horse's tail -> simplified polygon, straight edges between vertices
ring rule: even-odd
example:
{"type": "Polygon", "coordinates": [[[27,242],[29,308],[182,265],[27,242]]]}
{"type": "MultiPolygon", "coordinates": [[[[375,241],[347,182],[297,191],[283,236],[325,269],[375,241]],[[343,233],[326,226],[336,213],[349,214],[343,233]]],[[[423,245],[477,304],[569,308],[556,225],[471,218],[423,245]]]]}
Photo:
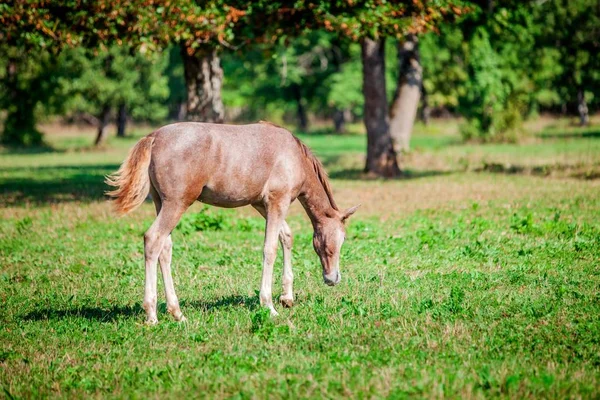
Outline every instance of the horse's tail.
{"type": "Polygon", "coordinates": [[[143,203],[150,190],[149,166],[151,159],[151,151],[154,140],[153,134],[141,139],[131,150],[117,172],[106,177],[105,182],[109,185],[115,187],[114,190],[106,192],[107,195],[114,198],[113,204],[115,212],[121,215],[126,214],[133,210],[143,203]]]}

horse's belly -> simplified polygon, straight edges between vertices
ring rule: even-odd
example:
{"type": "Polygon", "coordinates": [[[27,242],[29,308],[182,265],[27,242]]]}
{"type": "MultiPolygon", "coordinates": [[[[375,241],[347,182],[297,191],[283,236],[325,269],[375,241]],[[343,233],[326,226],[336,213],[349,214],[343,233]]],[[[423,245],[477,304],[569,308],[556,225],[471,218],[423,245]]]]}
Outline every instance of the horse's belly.
{"type": "Polygon", "coordinates": [[[203,203],[220,207],[231,208],[246,206],[255,202],[258,200],[256,194],[242,193],[234,190],[232,191],[215,191],[208,187],[204,187],[202,192],[198,200],[203,203]]]}

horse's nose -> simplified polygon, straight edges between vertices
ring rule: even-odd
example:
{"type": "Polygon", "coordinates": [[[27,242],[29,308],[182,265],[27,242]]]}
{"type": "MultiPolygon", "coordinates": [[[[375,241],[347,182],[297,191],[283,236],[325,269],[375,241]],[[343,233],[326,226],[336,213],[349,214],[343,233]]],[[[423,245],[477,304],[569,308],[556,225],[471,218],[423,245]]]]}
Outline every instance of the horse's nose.
{"type": "Polygon", "coordinates": [[[329,274],[323,274],[323,276],[325,284],[329,285],[330,286],[334,286],[339,283],[341,279],[341,275],[339,271],[339,270],[336,271],[329,274]]]}

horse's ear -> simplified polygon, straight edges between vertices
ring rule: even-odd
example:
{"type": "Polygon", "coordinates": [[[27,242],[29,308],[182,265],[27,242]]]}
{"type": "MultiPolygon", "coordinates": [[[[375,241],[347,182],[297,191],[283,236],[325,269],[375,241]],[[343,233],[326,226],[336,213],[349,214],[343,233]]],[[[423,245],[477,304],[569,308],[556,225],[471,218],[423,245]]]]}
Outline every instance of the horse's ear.
{"type": "Polygon", "coordinates": [[[345,210],[345,211],[342,212],[342,216],[341,220],[344,222],[352,215],[353,215],[360,206],[360,204],[345,210]]]}

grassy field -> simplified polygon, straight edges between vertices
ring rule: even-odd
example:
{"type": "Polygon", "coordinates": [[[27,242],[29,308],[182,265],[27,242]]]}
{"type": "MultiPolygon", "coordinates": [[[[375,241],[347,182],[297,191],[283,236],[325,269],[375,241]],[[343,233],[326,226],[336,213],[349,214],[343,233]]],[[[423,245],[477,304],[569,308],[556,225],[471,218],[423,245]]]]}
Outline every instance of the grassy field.
{"type": "MultiPolygon", "coordinates": [[[[165,312],[164,297],[159,297],[159,325],[150,328],[143,324],[143,233],[153,220],[153,206],[149,202],[127,218],[114,218],[103,198],[103,175],[114,171],[136,139],[112,140],[102,152],[85,148],[92,138],[74,130],[48,135],[52,150],[0,154],[0,398],[64,397],[339,398],[443,398],[600,398],[600,132],[598,128],[545,127],[524,144],[463,145],[447,121],[428,127],[417,127],[412,152],[403,158],[404,178],[395,181],[369,180],[360,176],[365,136],[302,136],[327,165],[339,206],[363,205],[348,227],[348,238],[341,254],[342,283],[332,289],[323,285],[317,255],[312,251],[310,223],[297,204],[287,219],[296,237],[293,252],[296,304],[273,320],[258,305],[264,223],[251,209],[221,210],[193,206],[174,234],[174,281],[188,323],[174,323],[165,312]]],[[[281,256],[277,262],[274,296],[280,296],[281,256]]]]}

